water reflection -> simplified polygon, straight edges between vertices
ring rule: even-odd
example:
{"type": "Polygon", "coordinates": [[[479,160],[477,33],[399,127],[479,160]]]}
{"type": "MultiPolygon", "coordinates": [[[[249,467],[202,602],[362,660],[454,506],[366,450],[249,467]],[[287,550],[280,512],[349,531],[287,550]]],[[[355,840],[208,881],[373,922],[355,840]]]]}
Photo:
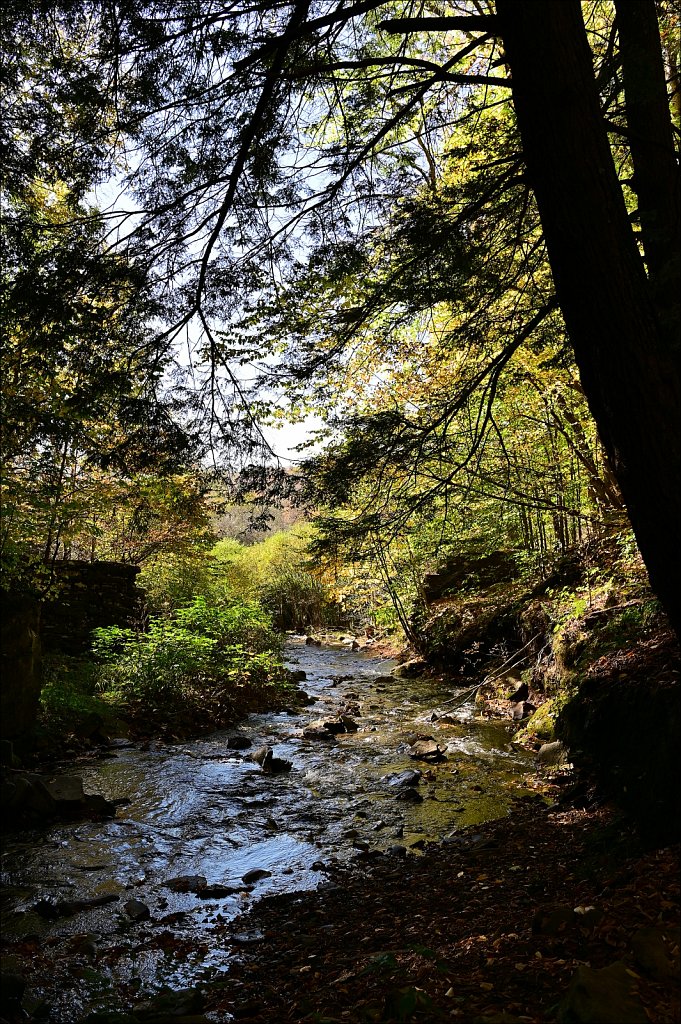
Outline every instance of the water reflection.
{"type": "Polygon", "coordinates": [[[128,802],[111,822],[59,826],[41,834],[10,841],[4,850],[5,926],[8,934],[71,934],[89,932],[112,938],[135,929],[121,908],[131,896],[148,904],[153,923],[172,918],[174,932],[201,940],[201,955],[179,967],[176,961],[151,952],[126,967],[120,957],[116,971],[145,975],[146,983],[186,984],[207,968],[223,970],[228,959],[216,941],[211,947],[210,933],[263,894],[315,888],[324,877],[323,865],[333,859],[345,861],[367,850],[385,851],[398,842],[418,856],[428,842],[438,840],[461,827],[505,814],[528,766],[525,758],[511,750],[505,726],[473,722],[471,706],[452,712],[447,723],[431,720],[434,708],[446,709],[453,693],[436,682],[400,679],[389,676],[393,663],[338,647],[311,648],[295,643],[289,647],[289,665],[307,672],[304,688],[316,701],[299,714],[251,715],[237,731],[257,745],[268,743],[276,755],[292,762],[291,772],[271,776],[227,746],[227,732],[175,746],[125,750],[82,771],[86,790],[128,802]],[[106,893],[118,893],[121,902],[50,922],[32,910],[38,899],[88,898],[106,893]],[[303,738],[303,729],[315,720],[332,716],[349,703],[360,729],[327,742],[303,738]],[[205,900],[199,893],[171,891],[164,883],[180,875],[201,875],[209,885],[229,886],[233,892],[205,900]],[[433,765],[410,759],[413,734],[431,735],[446,752],[445,761],[433,765]],[[421,771],[415,802],[401,799],[390,778],[410,768],[421,771]],[[268,873],[251,885],[242,877],[256,868],[268,873]]]}

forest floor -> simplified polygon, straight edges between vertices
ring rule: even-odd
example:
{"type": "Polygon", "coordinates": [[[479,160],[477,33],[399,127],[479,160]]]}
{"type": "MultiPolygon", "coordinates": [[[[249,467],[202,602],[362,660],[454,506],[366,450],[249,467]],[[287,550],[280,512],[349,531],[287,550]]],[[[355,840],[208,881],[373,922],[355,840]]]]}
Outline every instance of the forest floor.
{"type": "MultiPolygon", "coordinates": [[[[349,865],[330,865],[326,881],[315,891],[264,898],[239,918],[223,922],[221,940],[234,957],[225,979],[204,985],[191,1016],[160,1016],[135,1008],[134,992],[120,1015],[87,1018],[89,1024],[168,1024],[172,1021],[319,1024],[435,1024],[446,1019],[471,1024],[647,1024],[673,1024],[681,1019],[679,987],[680,846],[645,838],[584,774],[570,766],[537,770],[535,793],[518,799],[509,816],[459,831],[449,839],[421,850],[382,855],[359,852],[349,865]]],[[[668,632],[652,630],[650,635],[619,645],[594,661],[593,671],[607,679],[629,677],[660,686],[678,686],[678,644],[668,632]]],[[[64,955],[58,948],[25,948],[33,970],[50,971],[50,956],[64,955]]],[[[169,943],[168,954],[181,955],[170,932],[163,932],[150,941],[169,943]]]]}
{"type": "Polygon", "coordinates": [[[570,772],[555,776],[543,796],[524,798],[509,817],[470,829],[419,856],[370,858],[359,854],[354,866],[336,869],[329,886],[312,893],[270,897],[230,925],[230,931],[244,946],[222,990],[213,988],[208,1007],[220,1021],[226,1011],[243,1024],[271,1022],[390,1022],[456,1020],[467,1022],[609,1021],[615,1024],[638,1021],[679,1022],[679,847],[646,849],[611,807],[590,806],[568,794],[573,784],[570,772]],[[579,988],[572,982],[581,967],[579,988]]]}
{"type": "MultiPolygon", "coordinates": [[[[359,852],[350,867],[337,867],[317,892],[268,898],[225,929],[239,953],[222,991],[214,989],[208,1004],[220,1021],[225,1010],[243,1024],[264,1024],[273,1020],[308,1024],[429,1022],[578,1022],[671,1024],[681,1020],[679,985],[680,865],[678,844],[644,838],[583,772],[566,767],[536,770],[536,793],[519,799],[508,817],[467,829],[417,855],[372,857],[359,852]]],[[[678,644],[664,629],[626,649],[616,649],[598,659],[595,667],[607,678],[626,670],[657,685],[678,685],[678,644]]]]}

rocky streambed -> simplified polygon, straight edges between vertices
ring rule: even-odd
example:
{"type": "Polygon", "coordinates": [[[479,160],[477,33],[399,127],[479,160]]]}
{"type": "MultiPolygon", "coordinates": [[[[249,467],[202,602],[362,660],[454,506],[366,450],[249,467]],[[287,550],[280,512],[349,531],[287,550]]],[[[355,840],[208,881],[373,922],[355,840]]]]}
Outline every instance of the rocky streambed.
{"type": "Polygon", "coordinates": [[[217,984],[244,947],[258,939],[233,925],[260,897],[332,886],[333,868],[354,860],[394,857],[396,867],[465,827],[507,816],[514,799],[526,791],[529,756],[510,747],[512,724],[475,720],[472,701],[458,708],[458,692],[430,679],[395,678],[393,662],[339,645],[318,647],[292,641],[288,649],[289,667],[298,672],[311,701],[305,709],[250,716],[238,729],[180,744],[118,745],[81,771],[85,790],[116,804],[115,818],[102,821],[79,821],[6,837],[3,853],[3,973],[8,1006],[50,1023],[78,1021],[95,1011],[151,1002],[166,990],[190,992],[205,983],[217,984]]]}

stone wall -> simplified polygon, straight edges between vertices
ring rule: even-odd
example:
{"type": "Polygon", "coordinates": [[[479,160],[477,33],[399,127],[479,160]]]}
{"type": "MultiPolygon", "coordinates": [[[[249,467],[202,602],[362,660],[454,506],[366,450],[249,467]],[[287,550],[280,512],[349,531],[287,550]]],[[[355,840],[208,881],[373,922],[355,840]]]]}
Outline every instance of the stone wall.
{"type": "Polygon", "coordinates": [[[0,590],[0,736],[4,739],[14,740],[29,734],[35,723],[41,687],[40,652],[39,628],[40,624],[40,606],[37,600],[0,590]]]}
{"type": "Polygon", "coordinates": [[[61,652],[74,655],[85,653],[89,648],[92,629],[108,625],[134,626],[145,620],[145,593],[136,586],[136,577],[140,570],[138,566],[112,562],[65,561],[55,563],[54,570],[59,586],[58,597],[43,604],[41,630],[43,650],[61,652]]]}

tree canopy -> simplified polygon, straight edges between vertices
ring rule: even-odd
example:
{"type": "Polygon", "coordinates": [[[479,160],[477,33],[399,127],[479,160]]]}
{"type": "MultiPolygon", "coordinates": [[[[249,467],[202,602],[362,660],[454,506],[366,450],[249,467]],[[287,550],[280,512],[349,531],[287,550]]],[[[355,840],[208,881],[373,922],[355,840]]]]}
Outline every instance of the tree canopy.
{"type": "Polygon", "coordinates": [[[10,174],[24,183],[61,172],[79,199],[105,179],[120,195],[100,212],[107,257],[130,266],[156,304],[159,348],[189,337],[194,387],[202,399],[202,436],[252,453],[265,442],[258,430],[284,405],[291,415],[325,411],[338,444],[313,478],[335,502],[355,488],[389,480],[407,509],[425,499],[447,503],[451,492],[495,445],[506,463],[504,494],[517,486],[500,412],[508,413],[518,378],[551,370],[552,422],[602,500],[625,502],[655,589],[678,626],[678,596],[669,555],[678,549],[678,113],[677,16],[670,4],[566,1],[554,6],[511,0],[437,5],[367,2],[189,3],[10,3],[2,24],[16,99],[8,129],[10,174]],[[584,426],[583,395],[595,420],[604,454],[584,426]]]}

